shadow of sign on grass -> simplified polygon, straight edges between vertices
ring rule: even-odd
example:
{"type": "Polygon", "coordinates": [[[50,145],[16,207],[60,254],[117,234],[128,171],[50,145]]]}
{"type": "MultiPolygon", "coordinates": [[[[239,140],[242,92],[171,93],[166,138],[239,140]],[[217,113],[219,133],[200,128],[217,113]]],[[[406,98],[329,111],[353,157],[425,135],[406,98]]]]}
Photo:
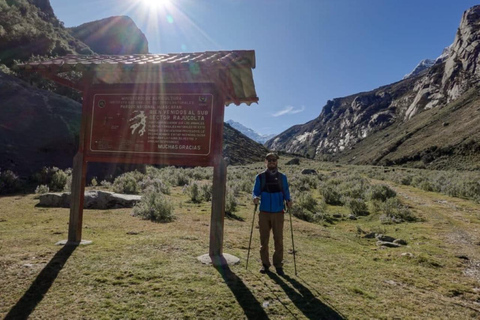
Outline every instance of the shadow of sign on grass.
{"type": "Polygon", "coordinates": [[[244,311],[245,315],[248,319],[269,319],[269,318],[259,301],[258,301],[250,290],[241,279],[235,273],[231,271],[226,263],[222,266],[216,267],[216,269],[221,275],[227,285],[234,295],[236,299],[244,311]]]}
{"type": "Polygon", "coordinates": [[[347,319],[337,311],[320,300],[305,286],[296,280],[286,275],[282,276],[282,278],[271,272],[267,275],[281,287],[293,303],[308,319],[323,320],[336,320],[347,319]]]}
{"type": "Polygon", "coordinates": [[[6,316],[4,320],[10,320],[27,319],[31,314],[39,303],[43,300],[43,298],[50,288],[67,261],[73,252],[78,247],[75,245],[66,245],[61,249],[60,249],[39,274],[28,289],[6,316]]]}

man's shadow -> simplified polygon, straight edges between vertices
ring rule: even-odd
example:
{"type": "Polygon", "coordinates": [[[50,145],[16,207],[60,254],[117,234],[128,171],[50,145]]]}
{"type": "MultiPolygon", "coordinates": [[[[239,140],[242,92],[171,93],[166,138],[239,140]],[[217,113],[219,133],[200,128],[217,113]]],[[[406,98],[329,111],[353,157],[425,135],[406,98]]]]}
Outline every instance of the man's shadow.
{"type": "Polygon", "coordinates": [[[306,287],[296,280],[286,275],[280,277],[274,273],[270,272],[269,271],[268,276],[279,285],[281,286],[290,299],[295,305],[308,319],[323,320],[347,319],[337,311],[320,300],[306,287]],[[293,288],[286,283],[283,279],[287,281],[293,286],[293,288]]]}
{"type": "Polygon", "coordinates": [[[27,319],[37,306],[43,299],[67,261],[73,252],[77,247],[77,245],[66,245],[61,249],[60,249],[38,275],[29,288],[15,305],[9,312],[4,319],[9,320],[27,319]]]}
{"type": "Polygon", "coordinates": [[[236,274],[229,268],[226,262],[220,266],[215,266],[216,270],[220,273],[225,282],[234,295],[236,299],[244,311],[245,315],[247,319],[269,319],[269,318],[259,301],[255,297],[250,290],[236,274]]]}

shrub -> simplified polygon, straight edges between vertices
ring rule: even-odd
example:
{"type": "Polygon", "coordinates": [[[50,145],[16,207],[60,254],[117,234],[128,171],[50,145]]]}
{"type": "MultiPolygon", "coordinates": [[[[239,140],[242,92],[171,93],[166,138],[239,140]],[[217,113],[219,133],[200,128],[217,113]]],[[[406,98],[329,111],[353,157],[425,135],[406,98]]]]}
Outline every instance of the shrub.
{"type": "Polygon", "coordinates": [[[296,207],[299,207],[309,211],[313,213],[317,211],[318,203],[318,201],[314,198],[310,192],[301,192],[297,194],[296,195],[295,200],[296,204],[296,207]]]}
{"type": "Polygon", "coordinates": [[[179,169],[174,171],[174,175],[172,176],[173,180],[173,184],[176,186],[184,186],[189,184],[190,182],[189,177],[188,177],[183,169],[179,169]]]}
{"type": "Polygon", "coordinates": [[[212,200],[213,185],[211,184],[202,184],[200,188],[200,193],[203,200],[207,201],[207,202],[212,200]]]}
{"type": "Polygon", "coordinates": [[[141,201],[137,203],[133,209],[133,215],[136,216],[143,218],[141,219],[150,220],[156,222],[172,222],[175,218],[173,211],[173,205],[167,200],[165,196],[160,193],[154,192],[149,192],[142,196],[141,201]]]}
{"type": "Polygon", "coordinates": [[[237,211],[237,206],[238,204],[235,196],[233,191],[229,188],[227,188],[227,190],[225,202],[225,212],[230,214],[236,211],[237,211]]]}
{"type": "Polygon", "coordinates": [[[72,182],[73,178],[71,174],[67,176],[67,179],[65,185],[63,189],[64,192],[70,192],[71,190],[72,182]]]}
{"type": "Polygon", "coordinates": [[[418,220],[412,213],[407,206],[403,205],[398,198],[391,198],[384,202],[382,206],[382,210],[384,214],[380,217],[381,223],[400,223],[405,221],[412,222],[418,220]]]}
{"type": "Polygon", "coordinates": [[[33,178],[33,181],[38,183],[38,185],[48,185],[50,190],[55,192],[64,191],[65,189],[69,190],[71,182],[72,170],[70,169],[62,170],[57,167],[43,167],[40,172],[36,173],[33,178]]]}
{"type": "Polygon", "coordinates": [[[192,202],[198,203],[202,202],[202,199],[199,186],[198,185],[196,182],[194,182],[188,186],[187,189],[186,189],[192,202]]]}
{"type": "Polygon", "coordinates": [[[367,204],[361,199],[356,199],[348,198],[346,201],[346,205],[349,209],[351,213],[352,214],[356,216],[365,216],[369,214],[367,204]]]}
{"type": "Polygon", "coordinates": [[[19,177],[13,172],[9,170],[5,170],[7,171],[1,171],[0,174],[0,194],[6,194],[18,192],[21,188],[21,183],[19,177]]]}
{"type": "Polygon", "coordinates": [[[49,185],[50,190],[55,191],[53,192],[63,191],[66,184],[67,184],[68,176],[65,172],[59,169],[53,174],[53,175],[49,185]]]}
{"type": "Polygon", "coordinates": [[[385,185],[374,185],[370,187],[369,194],[368,198],[373,201],[377,200],[383,202],[390,198],[396,197],[396,192],[389,187],[385,185]]]}
{"type": "Polygon", "coordinates": [[[113,184],[113,191],[118,193],[133,194],[139,194],[141,189],[139,182],[143,180],[144,176],[143,174],[137,171],[129,172],[123,174],[116,178],[113,184]]]}
{"type": "Polygon", "coordinates": [[[335,187],[329,186],[324,186],[320,191],[325,203],[332,205],[341,205],[343,204],[342,199],[342,195],[337,191],[335,187]]]}
{"type": "Polygon", "coordinates": [[[49,187],[46,185],[40,185],[36,187],[35,192],[37,194],[44,194],[49,192],[49,187]]]}
{"type": "Polygon", "coordinates": [[[148,190],[165,194],[170,194],[170,189],[168,185],[162,182],[163,181],[159,178],[153,178],[149,176],[145,176],[143,180],[139,182],[139,186],[142,191],[145,192],[148,190]]]}
{"type": "Polygon", "coordinates": [[[343,197],[348,198],[353,198],[357,199],[358,198],[362,199],[366,198],[365,193],[369,184],[365,178],[355,175],[357,176],[351,176],[346,178],[346,180],[339,184],[336,189],[343,197]]]}
{"type": "Polygon", "coordinates": [[[106,180],[102,180],[100,183],[100,185],[106,188],[110,188],[112,187],[112,183],[106,180]]]}
{"type": "Polygon", "coordinates": [[[295,206],[290,209],[292,214],[296,217],[302,220],[309,222],[314,222],[315,220],[315,214],[306,210],[302,207],[298,206],[295,206]]]}

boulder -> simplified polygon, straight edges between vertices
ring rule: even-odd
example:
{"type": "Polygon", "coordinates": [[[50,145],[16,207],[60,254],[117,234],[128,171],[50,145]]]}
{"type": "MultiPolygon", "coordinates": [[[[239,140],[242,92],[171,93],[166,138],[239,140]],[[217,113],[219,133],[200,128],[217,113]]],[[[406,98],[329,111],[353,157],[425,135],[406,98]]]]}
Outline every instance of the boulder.
{"type": "Polygon", "coordinates": [[[300,163],[300,159],[298,158],[294,158],[290,160],[285,164],[288,165],[299,165],[300,163]]]}
{"type": "Polygon", "coordinates": [[[301,172],[301,174],[309,175],[310,174],[317,174],[316,170],[312,169],[303,169],[301,172]]]}
{"type": "Polygon", "coordinates": [[[377,234],[379,235],[376,235],[377,240],[387,242],[394,242],[396,239],[390,236],[385,235],[381,234],[377,234]]]}
{"type": "MultiPolygon", "coordinates": [[[[141,196],[137,195],[129,195],[97,190],[94,190],[85,192],[84,205],[84,209],[103,209],[126,208],[132,208],[135,204],[141,200],[141,196]]],[[[70,207],[70,199],[71,195],[68,191],[63,193],[49,193],[40,195],[39,199],[40,201],[38,206],[45,207],[62,207],[66,208],[70,207]]]]}
{"type": "Polygon", "coordinates": [[[398,244],[403,245],[407,245],[407,242],[405,240],[401,239],[397,239],[392,242],[398,244]]]}

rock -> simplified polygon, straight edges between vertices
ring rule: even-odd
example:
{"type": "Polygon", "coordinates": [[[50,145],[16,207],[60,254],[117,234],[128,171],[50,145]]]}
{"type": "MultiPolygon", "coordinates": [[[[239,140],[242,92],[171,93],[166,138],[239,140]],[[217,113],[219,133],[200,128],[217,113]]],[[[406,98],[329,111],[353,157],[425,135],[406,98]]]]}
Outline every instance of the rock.
{"type": "Polygon", "coordinates": [[[357,220],[357,217],[355,215],[351,214],[352,215],[349,215],[348,219],[353,220],[357,220]]]}
{"type": "Polygon", "coordinates": [[[69,207],[70,199],[70,193],[47,193],[39,196],[39,198],[40,202],[39,202],[38,206],[45,207],[60,207],[67,208],[69,207]]]}
{"type": "Polygon", "coordinates": [[[377,246],[385,247],[396,248],[400,247],[401,245],[391,242],[383,241],[377,241],[377,246]]]}
{"type": "MultiPolygon", "coordinates": [[[[84,205],[84,209],[103,209],[126,208],[132,208],[135,204],[141,200],[141,196],[137,195],[129,195],[97,190],[94,190],[85,192],[84,205]]],[[[66,208],[70,207],[70,200],[71,194],[66,192],[64,193],[49,193],[40,195],[39,199],[40,201],[38,205],[44,207],[62,207],[66,208]]]]}
{"type": "Polygon", "coordinates": [[[411,253],[409,252],[405,252],[401,254],[401,256],[410,257],[408,258],[412,258],[415,256],[411,253]]]}
{"type": "Polygon", "coordinates": [[[304,175],[313,174],[317,174],[316,170],[312,169],[303,169],[301,172],[301,174],[306,174],[304,175]]]}
{"type": "Polygon", "coordinates": [[[300,162],[299,158],[294,158],[292,159],[285,164],[287,165],[299,165],[300,163],[300,162]]]}
{"type": "Polygon", "coordinates": [[[407,245],[407,242],[405,240],[401,239],[397,239],[392,242],[400,245],[407,245]]]}
{"type": "Polygon", "coordinates": [[[377,235],[373,232],[371,232],[367,234],[363,237],[366,238],[371,239],[375,238],[375,235],[377,235]]]}
{"type": "Polygon", "coordinates": [[[377,240],[387,242],[394,242],[396,239],[392,237],[381,234],[379,234],[376,236],[377,240]]]}

